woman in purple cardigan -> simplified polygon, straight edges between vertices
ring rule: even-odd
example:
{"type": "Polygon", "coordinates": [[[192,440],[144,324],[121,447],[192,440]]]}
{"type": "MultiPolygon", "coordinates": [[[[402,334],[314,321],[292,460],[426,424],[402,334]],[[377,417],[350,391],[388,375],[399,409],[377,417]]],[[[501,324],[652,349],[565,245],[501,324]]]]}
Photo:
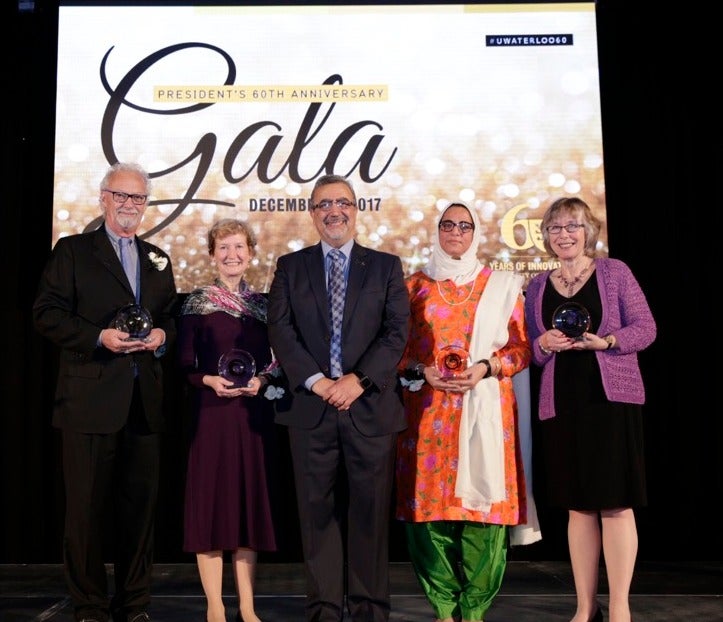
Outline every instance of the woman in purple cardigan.
{"type": "Polygon", "coordinates": [[[525,306],[527,327],[533,351],[533,363],[542,367],[539,400],[540,433],[548,504],[568,510],[568,543],[578,607],[571,622],[602,622],[602,612],[597,599],[599,558],[603,551],[609,588],[609,622],[630,622],[629,592],[638,548],[637,530],[633,508],[647,505],[642,414],[645,392],[636,354],[649,346],[656,338],[656,325],[645,297],[630,269],[621,260],[594,257],[601,224],[584,200],[565,196],[552,203],[543,216],[541,228],[545,249],[559,260],[561,267],[535,276],[527,287],[525,306]],[[585,308],[588,314],[567,310],[561,317],[555,313],[562,304],[575,302],[585,308]]]}

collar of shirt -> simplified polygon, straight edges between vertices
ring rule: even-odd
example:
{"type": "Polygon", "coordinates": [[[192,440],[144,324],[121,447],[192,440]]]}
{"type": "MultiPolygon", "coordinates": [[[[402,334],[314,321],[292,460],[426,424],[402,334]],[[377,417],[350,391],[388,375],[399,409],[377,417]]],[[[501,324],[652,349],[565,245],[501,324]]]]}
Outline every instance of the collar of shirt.
{"type": "MultiPolygon", "coordinates": [[[[117,255],[120,257],[120,245],[119,243],[120,237],[106,227],[106,232],[112,244],[117,255]]],[[[130,237],[131,243],[128,247],[131,251],[137,255],[137,251],[135,241],[135,236],[130,237]]]]}

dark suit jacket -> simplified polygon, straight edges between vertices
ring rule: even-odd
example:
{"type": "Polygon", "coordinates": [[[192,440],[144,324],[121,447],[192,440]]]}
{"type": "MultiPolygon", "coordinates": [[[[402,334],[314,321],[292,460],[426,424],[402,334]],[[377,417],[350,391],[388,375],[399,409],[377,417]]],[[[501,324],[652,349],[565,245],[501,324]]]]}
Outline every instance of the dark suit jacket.
{"type": "MultiPolygon", "coordinates": [[[[33,308],[33,317],[37,330],[60,348],[59,370],[52,425],[60,428],[89,433],[110,433],[118,431],[126,423],[133,391],[134,376],[133,361],[137,365],[141,394],[150,429],[158,432],[162,427],[162,364],[154,353],[116,354],[96,344],[100,331],[108,326],[120,307],[135,302],[133,293],[118,257],[102,225],[98,230],[59,239],[43,272],[33,308]]],[[[161,271],[148,258],[150,251],[169,259],[160,248],[136,238],[139,252],[140,272],[140,302],[151,314],[154,327],[162,328],[166,334],[166,347],[176,338],[174,316],[177,294],[170,260],[161,271]]]]}
{"type": "MultiPolygon", "coordinates": [[[[409,326],[409,300],[400,260],[397,256],[367,248],[355,243],[351,253],[342,330],[342,351],[344,374],[360,369],[375,384],[352,404],[350,415],[357,429],[369,436],[388,434],[406,428],[401,395],[401,387],[397,379],[397,365],[405,348],[409,326]]],[[[323,251],[320,243],[279,258],[269,293],[268,328],[272,348],[288,379],[292,400],[276,402],[276,421],[281,424],[312,429],[319,421],[328,405],[302,384],[309,376],[320,372],[329,377],[330,323],[323,251]]]]}

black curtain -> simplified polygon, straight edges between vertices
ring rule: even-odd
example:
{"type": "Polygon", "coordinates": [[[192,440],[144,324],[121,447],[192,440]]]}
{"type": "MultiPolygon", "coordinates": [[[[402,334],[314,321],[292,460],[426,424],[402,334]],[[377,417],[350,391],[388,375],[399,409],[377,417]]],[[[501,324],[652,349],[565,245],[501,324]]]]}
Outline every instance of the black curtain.
{"type": "MultiPolygon", "coordinates": [[[[705,259],[707,244],[718,239],[717,218],[710,218],[718,188],[703,173],[703,152],[694,147],[713,134],[713,118],[701,107],[702,87],[715,79],[712,75],[698,86],[695,66],[703,63],[693,24],[706,20],[704,13],[680,4],[674,11],[655,4],[598,0],[597,8],[608,226],[610,254],[628,262],[646,293],[658,323],[657,342],[640,356],[648,397],[644,408],[650,506],[638,512],[641,560],[720,560],[722,535],[711,508],[723,495],[722,427],[711,370],[717,363],[711,301],[703,308],[703,295],[715,291],[714,273],[705,259]]],[[[37,281],[50,250],[52,212],[57,3],[39,0],[32,11],[20,12],[13,2],[2,5],[13,51],[6,48],[3,129],[3,276],[11,302],[3,305],[2,410],[0,417],[0,563],[56,563],[61,561],[63,497],[58,434],[50,425],[56,367],[55,350],[34,332],[30,312],[37,281]]],[[[172,366],[167,363],[168,431],[165,438],[156,555],[158,562],[193,561],[180,552],[187,415],[183,390],[172,366]]],[[[511,559],[567,559],[566,517],[549,511],[538,497],[544,539],[539,544],[512,550],[511,559]]],[[[283,552],[271,558],[294,562],[300,559],[290,465],[285,461],[287,504],[285,532],[289,538],[283,552]]],[[[399,526],[392,521],[392,560],[407,559],[399,526]]]]}

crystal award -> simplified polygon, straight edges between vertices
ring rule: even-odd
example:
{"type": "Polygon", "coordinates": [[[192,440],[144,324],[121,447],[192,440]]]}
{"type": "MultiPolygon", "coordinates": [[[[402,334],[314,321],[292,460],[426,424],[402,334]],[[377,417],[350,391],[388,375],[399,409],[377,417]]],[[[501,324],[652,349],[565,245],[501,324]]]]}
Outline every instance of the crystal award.
{"type": "Polygon", "coordinates": [[[567,336],[577,339],[582,338],[582,335],[590,329],[591,321],[589,311],[583,306],[574,302],[568,302],[562,304],[556,308],[553,314],[552,321],[553,328],[557,329],[567,336]]]}
{"type": "Polygon", "coordinates": [[[219,358],[218,367],[218,374],[225,379],[233,382],[233,386],[229,388],[246,387],[255,374],[256,366],[253,356],[248,352],[242,349],[231,349],[219,358]]]}
{"type": "Polygon", "coordinates": [[[118,310],[109,327],[125,332],[129,334],[127,341],[138,340],[144,340],[151,332],[153,325],[151,314],[145,308],[138,304],[129,304],[118,310]]]}

